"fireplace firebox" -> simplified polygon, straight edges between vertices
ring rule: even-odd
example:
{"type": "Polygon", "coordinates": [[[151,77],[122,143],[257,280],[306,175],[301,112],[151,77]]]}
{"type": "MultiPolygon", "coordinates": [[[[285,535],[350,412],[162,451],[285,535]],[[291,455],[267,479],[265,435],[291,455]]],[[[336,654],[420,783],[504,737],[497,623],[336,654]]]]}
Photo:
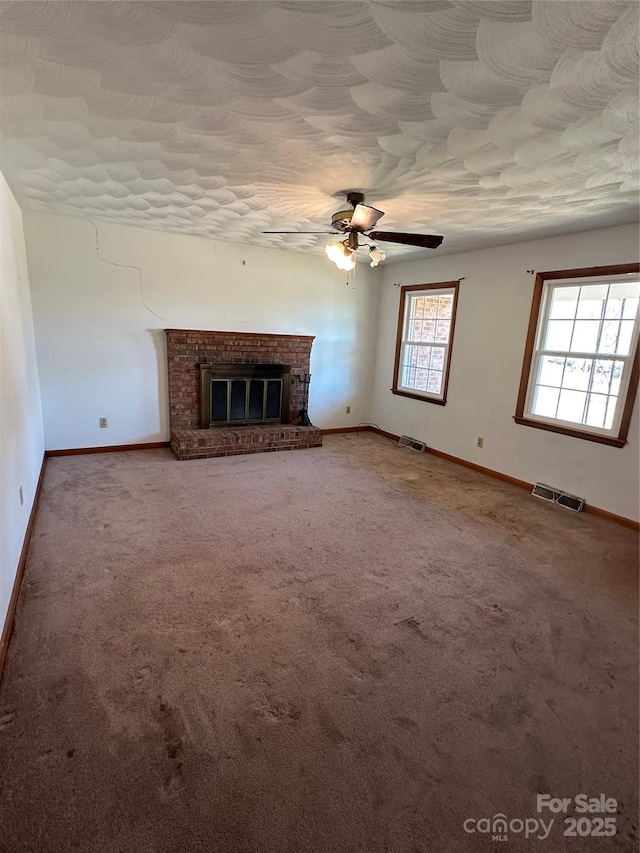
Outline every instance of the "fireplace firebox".
{"type": "Polygon", "coordinates": [[[208,428],[288,422],[290,378],[290,366],[274,364],[216,364],[200,364],[200,429],[208,428]]]}

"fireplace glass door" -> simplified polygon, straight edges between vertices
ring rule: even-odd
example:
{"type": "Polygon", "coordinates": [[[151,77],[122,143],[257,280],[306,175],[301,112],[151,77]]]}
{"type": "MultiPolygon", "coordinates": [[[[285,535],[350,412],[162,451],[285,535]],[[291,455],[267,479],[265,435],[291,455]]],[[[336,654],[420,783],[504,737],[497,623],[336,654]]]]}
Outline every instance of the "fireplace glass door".
{"type": "Polygon", "coordinates": [[[211,414],[210,421],[212,425],[220,425],[224,423],[242,424],[276,422],[280,422],[283,384],[282,379],[233,378],[235,379],[211,379],[211,414]]]}
{"type": "Polygon", "coordinates": [[[200,410],[200,427],[205,428],[251,424],[288,422],[289,404],[290,367],[286,365],[262,364],[201,364],[200,369],[201,387],[200,410]]]}

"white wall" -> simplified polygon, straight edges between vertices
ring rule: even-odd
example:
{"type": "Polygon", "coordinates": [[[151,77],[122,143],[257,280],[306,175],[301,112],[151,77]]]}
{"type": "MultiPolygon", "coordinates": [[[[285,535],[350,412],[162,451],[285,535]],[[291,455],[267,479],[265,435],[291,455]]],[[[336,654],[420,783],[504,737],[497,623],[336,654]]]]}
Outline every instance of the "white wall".
{"type": "Polygon", "coordinates": [[[638,262],[638,227],[630,225],[462,254],[384,266],[371,419],[387,431],[419,438],[434,448],[525,481],[541,481],[586,498],[590,504],[635,520],[639,519],[639,394],[636,399],[627,446],[619,449],[513,423],[535,277],[526,270],[544,271],[638,262]],[[391,393],[400,289],[396,286],[461,279],[447,403],[444,407],[396,396],[391,393]],[[477,436],[484,436],[484,449],[476,448],[477,436]]]}
{"type": "Polygon", "coordinates": [[[0,631],[5,620],[28,521],[43,460],[44,444],[28,274],[21,212],[3,177],[0,175],[0,487],[0,631]],[[19,501],[22,486],[23,504],[19,501]]]}
{"type": "Polygon", "coordinates": [[[98,223],[100,257],[142,269],[144,306],[138,271],[102,263],[96,255],[96,233],[90,221],[41,213],[25,212],[25,231],[30,268],[47,449],[76,448],[168,440],[169,436],[165,327],[315,335],[311,364],[312,378],[309,413],[314,424],[324,428],[352,425],[368,419],[371,394],[373,343],[377,326],[379,271],[362,264],[349,279],[324,257],[223,243],[197,237],[98,223]],[[108,418],[108,429],[99,429],[99,417],[108,418]]]}
{"type": "Polygon", "coordinates": [[[620,449],[517,425],[513,422],[534,279],[526,272],[630,262],[638,259],[638,232],[633,225],[509,246],[370,269],[360,265],[354,286],[323,257],[246,247],[199,238],[99,223],[101,257],[142,268],[144,299],[157,317],[142,305],[138,272],[102,263],[96,257],[95,232],[88,221],[39,213],[23,214],[31,278],[47,448],[52,449],[134,443],[168,439],[168,413],[164,327],[314,334],[310,412],[313,422],[326,429],[372,420],[388,431],[413,435],[435,448],[523,480],[548,482],[585,497],[592,505],[638,520],[638,403],[637,399],[627,445],[620,449]],[[390,394],[400,285],[451,280],[462,277],[447,406],[440,407],[390,394]],[[99,416],[109,418],[108,430],[98,429],[99,416]],[[475,448],[478,435],[486,439],[482,450],[475,448]]]}

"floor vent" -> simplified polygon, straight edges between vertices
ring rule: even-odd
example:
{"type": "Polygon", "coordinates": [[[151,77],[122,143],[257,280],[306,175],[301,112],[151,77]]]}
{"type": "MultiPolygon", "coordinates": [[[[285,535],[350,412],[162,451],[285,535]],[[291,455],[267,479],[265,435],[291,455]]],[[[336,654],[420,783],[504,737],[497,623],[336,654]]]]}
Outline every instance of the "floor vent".
{"type": "Polygon", "coordinates": [[[404,447],[408,447],[417,451],[421,452],[425,452],[426,448],[426,444],[410,437],[405,435],[401,435],[399,439],[399,446],[404,447]]]}
{"type": "Polygon", "coordinates": [[[561,506],[578,512],[582,511],[585,503],[584,499],[565,493],[561,490],[549,486],[541,483],[536,483],[532,491],[533,496],[555,503],[561,506]]]}

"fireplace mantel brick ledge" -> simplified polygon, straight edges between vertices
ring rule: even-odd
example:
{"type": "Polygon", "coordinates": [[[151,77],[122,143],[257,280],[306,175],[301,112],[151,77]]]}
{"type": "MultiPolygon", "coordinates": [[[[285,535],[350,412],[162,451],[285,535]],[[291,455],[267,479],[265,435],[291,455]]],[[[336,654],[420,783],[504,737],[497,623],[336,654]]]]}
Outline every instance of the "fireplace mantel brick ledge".
{"type": "Polygon", "coordinates": [[[298,377],[310,372],[310,354],[314,336],[195,330],[166,329],[167,343],[171,447],[178,459],[184,460],[318,447],[322,445],[322,429],[312,426],[305,427],[296,424],[303,401],[298,377]],[[288,423],[222,427],[199,429],[199,365],[208,363],[249,364],[285,364],[290,366],[291,374],[289,412],[283,414],[288,423]]]}

